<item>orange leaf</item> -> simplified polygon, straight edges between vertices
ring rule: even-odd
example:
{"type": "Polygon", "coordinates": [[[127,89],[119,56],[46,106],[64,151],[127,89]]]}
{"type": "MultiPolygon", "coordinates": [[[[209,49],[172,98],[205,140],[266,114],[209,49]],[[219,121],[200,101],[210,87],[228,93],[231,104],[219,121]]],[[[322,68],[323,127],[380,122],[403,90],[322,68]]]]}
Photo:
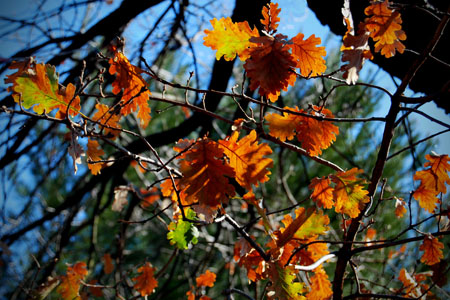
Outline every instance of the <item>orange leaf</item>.
{"type": "Polygon", "coordinates": [[[341,50],[343,53],[342,58],[342,62],[349,62],[340,68],[344,71],[343,78],[346,79],[347,84],[355,84],[358,79],[359,75],[359,71],[361,70],[366,59],[372,59],[373,57],[368,44],[368,41],[370,33],[366,31],[364,26],[360,26],[360,28],[356,36],[353,29],[351,19],[345,18],[345,22],[347,25],[347,31],[343,38],[343,44],[341,50]]]}
{"type": "Polygon", "coordinates": [[[100,126],[104,131],[106,135],[111,135],[111,138],[114,139],[120,134],[120,130],[115,130],[114,128],[120,129],[121,128],[119,124],[118,123],[120,119],[120,115],[115,114],[111,113],[110,109],[107,105],[99,103],[97,103],[95,107],[96,107],[97,111],[92,118],[93,120],[99,122],[100,126]]]}
{"type": "Polygon", "coordinates": [[[187,293],[186,291],[187,299],[190,300],[195,300],[195,295],[190,289],[187,293]]]}
{"type": "Polygon", "coordinates": [[[227,203],[229,197],[233,196],[235,192],[234,188],[229,182],[228,177],[234,177],[236,172],[223,160],[224,152],[223,148],[217,143],[207,138],[203,138],[196,141],[184,140],[180,140],[174,148],[174,150],[182,154],[177,158],[180,160],[180,169],[183,175],[179,181],[178,188],[184,196],[182,200],[185,201],[184,205],[198,203],[192,207],[197,213],[201,213],[205,215],[206,219],[210,220],[214,214],[216,209],[220,207],[221,203],[227,203]],[[185,151],[189,146],[189,150],[185,151]]]}
{"type": "Polygon", "coordinates": [[[113,272],[114,270],[114,266],[112,258],[110,254],[109,253],[105,253],[103,257],[104,265],[104,272],[105,274],[109,274],[113,272]]]}
{"type": "Polygon", "coordinates": [[[285,42],[279,39],[284,36],[278,37],[278,34],[275,38],[266,36],[260,37],[254,37],[249,40],[256,44],[249,49],[249,57],[245,62],[244,67],[250,80],[250,87],[253,91],[259,88],[259,95],[268,97],[273,102],[277,101],[281,88],[286,92],[289,85],[293,86],[296,80],[296,74],[290,70],[296,65],[296,61],[289,51],[289,47],[285,46],[285,42]]]}
{"type": "Polygon", "coordinates": [[[413,193],[413,197],[417,200],[419,201],[419,205],[426,210],[432,214],[435,209],[437,204],[441,201],[436,197],[437,193],[436,191],[427,189],[424,185],[421,184],[417,190],[413,193]]]}
{"type": "Polygon", "coordinates": [[[276,31],[280,19],[278,16],[282,8],[278,8],[278,3],[268,3],[266,7],[265,5],[262,10],[263,19],[260,20],[262,25],[264,26],[264,30],[269,33],[269,32],[276,31]]]}
{"type": "MultiPolygon", "coordinates": [[[[97,287],[89,286],[89,290],[90,294],[91,294],[96,297],[103,297],[103,293],[101,288],[99,287],[97,287]]],[[[99,282],[97,280],[93,279],[89,281],[90,286],[91,285],[95,285],[99,282]]]]}
{"type": "Polygon", "coordinates": [[[372,228],[368,228],[366,234],[365,238],[366,242],[368,240],[374,240],[374,239],[376,235],[376,230],[372,228]]]}
{"type": "Polygon", "coordinates": [[[137,282],[134,284],[134,288],[144,297],[149,295],[153,293],[158,284],[157,280],[154,277],[154,272],[155,270],[149,262],[145,262],[147,263],[141,267],[137,270],[137,271],[142,274],[132,279],[132,280],[137,282]]]}
{"type": "Polygon", "coordinates": [[[409,297],[419,298],[422,294],[419,286],[414,279],[406,270],[406,269],[402,268],[400,271],[398,279],[401,281],[404,287],[406,295],[411,296],[409,297]]]}
{"type": "MultiPolygon", "coordinates": [[[[302,122],[299,123],[296,128],[297,134],[297,139],[302,143],[302,147],[306,149],[311,156],[317,156],[322,154],[322,150],[326,149],[335,141],[337,136],[339,132],[339,128],[329,121],[321,121],[311,118],[303,117],[302,122]]],[[[334,117],[330,110],[324,108],[320,110],[320,108],[314,105],[310,114],[316,116],[322,116],[330,118],[334,118],[334,117]]]]}
{"type": "Polygon", "coordinates": [[[335,203],[333,197],[333,189],[334,188],[330,187],[331,182],[328,177],[324,177],[320,178],[313,178],[310,185],[308,187],[314,191],[311,195],[312,200],[320,207],[323,207],[327,209],[332,208],[335,203]]]}
{"type": "MultiPolygon", "coordinates": [[[[286,139],[292,139],[294,135],[294,129],[297,134],[297,139],[302,143],[302,147],[306,149],[311,156],[316,156],[321,154],[323,150],[328,148],[336,139],[336,137],[339,133],[339,128],[329,121],[320,121],[313,118],[296,115],[285,112],[284,111],[283,116],[274,113],[265,116],[265,118],[268,122],[270,135],[279,138],[282,142],[286,139]]],[[[330,110],[313,106],[311,115],[332,118],[334,117],[330,110]]],[[[302,109],[285,107],[285,110],[290,110],[296,112],[307,113],[302,109]]]]}
{"type": "Polygon", "coordinates": [[[450,172],[450,166],[449,162],[450,158],[446,155],[426,155],[425,158],[429,161],[424,164],[424,167],[431,167],[423,171],[418,171],[414,177],[414,180],[422,180],[422,184],[427,188],[436,190],[437,192],[445,194],[446,192],[446,184],[450,184],[450,178],[447,172],[450,172]]]}
{"type": "Polygon", "coordinates": [[[351,170],[339,172],[334,175],[330,176],[332,181],[336,184],[333,193],[336,204],[335,211],[339,213],[346,213],[349,217],[354,218],[358,216],[360,212],[360,205],[361,205],[370,201],[369,197],[367,197],[368,191],[364,190],[362,185],[359,184],[365,184],[365,181],[356,177],[358,174],[364,171],[356,168],[352,168],[351,170]]]}
{"type": "Polygon", "coordinates": [[[405,207],[406,203],[404,202],[402,198],[396,198],[395,196],[396,201],[395,206],[395,213],[398,218],[400,218],[404,216],[404,215],[407,211],[405,207]]]}
{"type": "Polygon", "coordinates": [[[421,262],[431,266],[439,262],[443,257],[443,253],[441,249],[443,249],[444,245],[440,242],[439,242],[437,238],[430,235],[428,235],[424,238],[423,242],[419,248],[419,250],[424,251],[424,253],[421,258],[421,262]]]}
{"type": "Polygon", "coordinates": [[[207,271],[203,274],[199,275],[196,279],[197,288],[198,287],[206,286],[210,287],[213,287],[216,279],[216,274],[208,270],[205,270],[207,271]]]}
{"type": "Polygon", "coordinates": [[[249,40],[253,36],[259,36],[256,26],[252,31],[247,21],[234,23],[229,17],[227,18],[222,18],[218,20],[215,18],[210,21],[213,28],[213,30],[205,30],[204,45],[216,50],[216,59],[219,60],[223,55],[225,60],[230,61],[234,59],[238,55],[241,61],[245,61],[248,57],[247,49],[253,45],[249,40]]]}
{"type": "Polygon", "coordinates": [[[300,68],[301,75],[305,77],[312,76],[316,76],[322,74],[326,69],[325,59],[324,58],[326,55],[325,47],[316,47],[321,43],[321,39],[318,37],[316,38],[314,34],[307,39],[303,41],[304,35],[300,33],[292,39],[292,44],[287,45],[292,49],[292,53],[296,62],[296,68],[300,68]]]}
{"type": "Polygon", "coordinates": [[[105,164],[101,162],[93,163],[89,163],[92,162],[98,161],[102,160],[101,156],[105,154],[105,153],[100,147],[99,143],[95,140],[88,139],[87,150],[86,154],[87,154],[88,167],[91,171],[92,174],[95,175],[99,174],[101,169],[103,168],[105,164]]]}
{"type": "Polygon", "coordinates": [[[310,288],[311,288],[310,292],[306,296],[307,299],[312,300],[317,300],[330,299],[333,293],[331,288],[331,284],[327,275],[324,269],[320,266],[314,270],[314,275],[310,278],[311,284],[310,288]]]}
{"type": "Polygon", "coordinates": [[[113,88],[112,92],[116,94],[120,93],[123,89],[121,114],[125,116],[135,111],[139,105],[139,110],[137,116],[140,120],[140,125],[143,129],[147,126],[151,118],[150,114],[151,110],[148,104],[148,101],[151,94],[147,87],[146,81],[142,78],[141,74],[143,71],[139,68],[131,64],[125,55],[119,51],[114,51],[114,57],[109,60],[110,67],[108,72],[112,75],[117,74],[116,80],[112,83],[113,88]]]}
{"type": "Polygon", "coordinates": [[[258,182],[262,183],[268,181],[271,173],[268,169],[272,167],[273,163],[272,159],[263,157],[272,153],[271,148],[265,143],[258,144],[258,138],[255,130],[252,130],[249,134],[245,136],[238,141],[239,132],[235,131],[228,140],[219,140],[220,147],[229,160],[228,165],[234,169],[236,181],[242,186],[250,190],[252,185],[258,186],[258,182]]]}
{"type": "Polygon", "coordinates": [[[140,191],[143,196],[143,200],[141,202],[142,207],[148,207],[150,206],[160,198],[157,187],[152,187],[150,190],[142,189],[140,191]]]}
{"type": "Polygon", "coordinates": [[[77,300],[81,299],[80,296],[79,291],[81,283],[80,281],[84,279],[88,272],[86,268],[86,263],[82,262],[78,262],[73,266],[68,266],[67,269],[66,275],[60,277],[61,283],[58,287],[57,291],[61,296],[65,300],[77,300]]]}
{"type": "Polygon", "coordinates": [[[384,2],[374,2],[365,9],[365,14],[372,17],[365,19],[365,26],[370,35],[376,43],[375,46],[375,51],[378,52],[381,50],[381,54],[388,58],[389,58],[395,55],[396,51],[403,53],[405,48],[405,47],[399,40],[406,40],[406,35],[402,29],[401,31],[401,24],[402,22],[400,13],[389,8],[389,1],[385,0],[384,2]]]}

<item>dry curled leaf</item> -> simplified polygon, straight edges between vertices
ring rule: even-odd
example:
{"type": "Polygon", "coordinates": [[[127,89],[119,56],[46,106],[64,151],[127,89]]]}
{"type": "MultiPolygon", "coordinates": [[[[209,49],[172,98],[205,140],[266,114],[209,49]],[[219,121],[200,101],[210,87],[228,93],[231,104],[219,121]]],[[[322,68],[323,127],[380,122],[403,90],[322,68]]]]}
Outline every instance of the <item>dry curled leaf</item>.
{"type": "Polygon", "coordinates": [[[259,20],[264,27],[265,32],[274,32],[277,30],[280,19],[278,16],[281,11],[281,8],[278,8],[278,3],[268,3],[267,5],[263,7],[262,11],[263,19],[259,20]]]}

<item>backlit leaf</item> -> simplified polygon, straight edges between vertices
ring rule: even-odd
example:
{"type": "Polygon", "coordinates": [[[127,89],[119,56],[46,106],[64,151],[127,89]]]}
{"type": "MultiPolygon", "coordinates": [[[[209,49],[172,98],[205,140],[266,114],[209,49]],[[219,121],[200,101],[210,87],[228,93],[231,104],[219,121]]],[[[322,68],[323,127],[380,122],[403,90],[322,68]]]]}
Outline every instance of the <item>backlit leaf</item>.
{"type": "Polygon", "coordinates": [[[308,39],[304,40],[304,36],[301,32],[298,35],[291,39],[292,44],[287,44],[292,50],[292,54],[296,62],[296,68],[299,68],[301,75],[305,77],[321,75],[326,69],[325,59],[324,58],[326,55],[325,47],[316,47],[321,43],[321,39],[313,34],[308,39]]]}
{"type": "Polygon", "coordinates": [[[82,262],[78,262],[73,266],[68,266],[67,269],[66,275],[60,277],[61,284],[58,286],[57,291],[61,296],[65,300],[77,300],[81,299],[80,297],[79,290],[81,285],[80,281],[84,279],[88,273],[86,267],[86,263],[82,262]]]}
{"type": "Polygon", "coordinates": [[[375,51],[379,52],[387,58],[394,56],[396,52],[403,53],[406,47],[399,41],[406,39],[406,35],[402,29],[401,31],[401,25],[402,21],[400,13],[389,8],[389,1],[385,0],[384,2],[374,2],[365,9],[365,14],[370,17],[365,19],[365,26],[370,35],[376,43],[375,46],[375,51]]]}
{"type": "Polygon", "coordinates": [[[330,299],[333,294],[331,286],[331,282],[330,282],[327,274],[321,265],[314,270],[314,275],[310,279],[311,283],[310,288],[310,292],[305,296],[309,300],[319,300],[330,299]]]}
{"type": "MultiPolygon", "coordinates": [[[[278,138],[283,141],[286,139],[292,139],[296,132],[297,139],[302,143],[302,147],[306,149],[312,157],[322,154],[322,150],[327,149],[336,139],[336,137],[339,133],[339,128],[329,121],[322,121],[312,118],[299,115],[296,115],[284,112],[282,116],[274,113],[266,115],[265,118],[268,122],[270,135],[278,138]]],[[[313,106],[310,114],[314,116],[318,116],[330,118],[334,117],[330,110],[313,106]]],[[[285,107],[286,110],[291,110],[296,112],[307,113],[302,109],[285,107]]]]}
{"type": "Polygon", "coordinates": [[[70,83],[65,87],[59,85],[59,76],[54,66],[41,64],[36,64],[33,60],[29,60],[25,63],[14,63],[12,67],[19,70],[15,73],[8,76],[4,83],[13,83],[13,86],[8,89],[13,91],[13,97],[16,103],[20,103],[26,109],[32,107],[35,112],[39,114],[48,113],[57,108],[56,118],[62,119],[66,117],[66,113],[70,103],[69,115],[74,116],[80,112],[80,100],[78,96],[75,96],[75,86],[70,83]]]}
{"type": "Polygon", "coordinates": [[[420,261],[428,265],[433,265],[437,263],[444,257],[443,254],[442,250],[444,247],[443,243],[439,242],[437,238],[430,235],[428,235],[424,238],[423,242],[419,248],[419,250],[424,251],[424,253],[421,258],[420,261]]]}
{"type": "Polygon", "coordinates": [[[320,207],[323,207],[327,209],[332,208],[335,203],[333,196],[333,188],[330,186],[331,182],[328,177],[323,177],[321,178],[313,178],[310,185],[308,187],[313,190],[311,197],[314,202],[320,207]]]}
{"type": "Polygon", "coordinates": [[[276,31],[278,27],[278,21],[279,23],[280,19],[278,16],[282,8],[278,8],[278,3],[268,3],[266,7],[265,5],[262,10],[263,19],[260,20],[262,25],[264,26],[264,31],[269,32],[276,31]]]}
{"type": "Polygon", "coordinates": [[[137,270],[141,274],[133,279],[131,279],[137,283],[134,284],[134,288],[140,293],[142,297],[147,296],[153,293],[158,285],[157,281],[154,277],[154,272],[155,270],[149,262],[146,262],[145,265],[144,265],[137,270]]]}
{"type": "Polygon", "coordinates": [[[404,289],[405,294],[411,297],[418,298],[420,297],[422,293],[419,285],[414,279],[406,270],[406,269],[402,268],[400,271],[398,279],[402,282],[404,289]]]}
{"type": "Polygon", "coordinates": [[[219,144],[205,137],[196,141],[182,140],[178,142],[174,149],[182,154],[178,158],[180,161],[180,169],[183,175],[178,184],[178,188],[185,196],[183,197],[184,205],[194,204],[193,209],[198,213],[204,214],[207,219],[210,221],[216,210],[223,203],[227,203],[229,197],[233,196],[235,192],[227,177],[231,178],[235,176],[234,170],[223,160],[224,156],[224,150],[219,144]],[[188,146],[189,150],[185,151],[188,146]]]}
{"type": "MultiPolygon", "coordinates": [[[[184,221],[181,217],[175,222],[171,222],[168,227],[169,231],[166,238],[170,241],[171,245],[175,245],[178,248],[182,250],[188,249],[189,244],[196,244],[198,241],[199,232],[192,222],[184,221]]],[[[186,217],[191,220],[195,219],[196,215],[194,211],[189,208],[185,210],[186,217]]]]}
{"type": "Polygon", "coordinates": [[[239,132],[235,131],[228,140],[219,140],[220,147],[223,149],[223,153],[227,156],[229,160],[228,165],[234,169],[236,181],[242,186],[250,190],[252,185],[258,186],[259,181],[262,183],[268,181],[270,173],[269,169],[273,164],[273,160],[264,156],[271,154],[272,152],[271,148],[265,143],[258,144],[258,139],[256,131],[252,130],[249,134],[245,136],[238,141],[239,132]]]}
{"type": "Polygon", "coordinates": [[[200,275],[196,278],[196,283],[197,287],[207,286],[209,287],[213,287],[216,279],[216,274],[208,270],[206,270],[206,272],[200,275]]]}
{"type": "Polygon", "coordinates": [[[360,213],[361,205],[370,201],[369,197],[367,195],[368,193],[361,184],[365,184],[365,181],[356,177],[356,176],[364,171],[353,167],[353,169],[346,171],[339,172],[334,175],[331,175],[331,180],[336,184],[334,188],[333,194],[336,202],[335,211],[339,213],[344,213],[353,218],[357,217],[360,213]]]}
{"type": "Polygon", "coordinates": [[[110,254],[109,253],[105,253],[103,256],[104,267],[103,269],[105,274],[110,274],[114,271],[114,267],[113,260],[110,254]]]}
{"type": "Polygon", "coordinates": [[[102,160],[101,156],[105,154],[105,153],[100,147],[99,143],[95,140],[88,139],[87,150],[86,152],[87,156],[88,163],[88,167],[91,171],[92,174],[95,175],[99,174],[101,169],[105,166],[103,162],[91,163],[88,162],[94,162],[102,160]]]}
{"type": "Polygon", "coordinates": [[[259,95],[268,97],[273,103],[277,100],[281,90],[287,91],[289,85],[293,86],[296,80],[296,74],[290,70],[296,66],[296,61],[283,41],[276,37],[261,36],[263,37],[254,37],[249,40],[255,44],[249,50],[250,57],[245,62],[244,67],[250,80],[250,87],[253,91],[259,88],[259,95]]]}
{"type": "Polygon", "coordinates": [[[300,300],[307,299],[301,295],[304,289],[303,283],[293,281],[297,278],[295,277],[292,267],[287,267],[285,268],[277,262],[268,262],[266,272],[268,275],[268,277],[272,284],[267,288],[267,299],[290,300],[300,300]]]}
{"type": "Polygon", "coordinates": [[[137,116],[140,121],[140,125],[142,128],[146,128],[151,118],[150,114],[151,110],[148,103],[149,98],[151,94],[147,87],[148,85],[141,75],[144,72],[139,68],[131,64],[125,55],[121,52],[116,50],[114,53],[114,57],[109,60],[110,67],[108,72],[112,75],[117,74],[115,81],[112,84],[113,88],[112,93],[117,94],[123,91],[121,102],[122,107],[120,113],[125,116],[135,111],[139,108],[137,116]]]}
{"type": "Polygon", "coordinates": [[[218,20],[215,18],[210,21],[213,28],[213,30],[205,30],[204,45],[216,50],[216,59],[218,60],[223,56],[225,60],[230,61],[234,59],[238,55],[241,60],[245,61],[248,57],[247,49],[253,44],[249,41],[252,36],[259,36],[256,26],[252,31],[247,21],[243,22],[232,22],[231,18],[227,18],[222,18],[218,20]]]}
{"type": "Polygon", "coordinates": [[[395,206],[395,213],[398,218],[402,218],[407,211],[406,206],[405,208],[406,203],[404,202],[402,198],[395,198],[396,201],[395,206]]]}
{"type": "Polygon", "coordinates": [[[120,130],[114,130],[114,128],[120,129],[121,128],[118,123],[120,119],[120,115],[113,114],[110,109],[107,105],[98,102],[95,106],[98,111],[93,115],[92,119],[100,124],[100,127],[106,135],[110,135],[112,139],[116,138],[120,134],[120,130]]]}

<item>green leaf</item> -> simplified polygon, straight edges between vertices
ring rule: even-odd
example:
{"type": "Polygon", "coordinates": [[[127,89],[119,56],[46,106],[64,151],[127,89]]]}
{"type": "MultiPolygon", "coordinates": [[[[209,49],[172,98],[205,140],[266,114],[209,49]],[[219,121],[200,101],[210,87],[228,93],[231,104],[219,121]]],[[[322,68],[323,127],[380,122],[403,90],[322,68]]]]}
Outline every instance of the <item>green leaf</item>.
{"type": "MultiPolygon", "coordinates": [[[[169,240],[171,245],[176,245],[176,247],[182,250],[188,249],[189,244],[196,244],[198,241],[198,237],[199,233],[197,228],[192,223],[188,221],[184,221],[181,217],[177,222],[178,223],[171,222],[168,227],[170,231],[169,231],[167,235],[167,239],[169,240]]],[[[196,213],[191,209],[186,209],[186,217],[189,219],[196,219],[196,213]]]]}

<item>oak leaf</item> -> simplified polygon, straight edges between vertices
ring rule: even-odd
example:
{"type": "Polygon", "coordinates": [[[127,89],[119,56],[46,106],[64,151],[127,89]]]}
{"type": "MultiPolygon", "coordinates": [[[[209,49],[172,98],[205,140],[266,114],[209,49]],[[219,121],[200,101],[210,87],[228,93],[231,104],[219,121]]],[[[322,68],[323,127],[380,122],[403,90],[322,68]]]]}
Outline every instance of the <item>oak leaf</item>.
{"type": "Polygon", "coordinates": [[[5,79],[5,83],[13,83],[13,86],[7,89],[12,90],[15,102],[20,103],[26,109],[31,108],[38,114],[48,113],[57,108],[55,117],[59,119],[65,118],[67,110],[71,116],[76,116],[80,110],[80,100],[78,96],[75,96],[75,86],[70,83],[65,87],[59,85],[59,76],[54,66],[41,64],[36,64],[33,59],[23,63],[14,63],[11,67],[19,70],[15,73],[10,75],[5,79]],[[71,107],[68,109],[69,103],[71,107]]]}
{"type": "Polygon", "coordinates": [[[100,147],[99,143],[95,140],[88,139],[87,149],[86,153],[87,155],[88,167],[91,171],[92,174],[95,175],[99,174],[101,169],[104,167],[104,163],[100,162],[95,162],[102,160],[101,156],[105,154],[105,153],[100,147]]]}
{"type": "MultiPolygon", "coordinates": [[[[184,220],[180,218],[175,222],[171,222],[168,227],[169,231],[167,234],[167,238],[170,242],[171,245],[175,245],[179,249],[183,250],[188,249],[189,244],[197,244],[198,240],[199,232],[192,222],[188,221],[184,221],[184,220]]],[[[189,208],[185,210],[185,214],[188,219],[193,220],[197,217],[193,210],[189,208]]]]}
{"type": "Polygon", "coordinates": [[[219,140],[218,142],[223,152],[229,160],[228,165],[234,169],[236,181],[243,187],[249,190],[251,189],[252,185],[258,186],[259,182],[263,183],[269,180],[270,171],[268,169],[272,167],[273,163],[272,159],[264,157],[272,153],[271,148],[265,143],[258,144],[258,138],[255,130],[252,130],[249,134],[245,136],[238,141],[239,132],[235,131],[232,134],[227,140],[219,140]]]}
{"type": "Polygon", "coordinates": [[[313,178],[310,185],[308,187],[313,191],[311,195],[312,200],[320,207],[324,207],[324,208],[328,209],[332,208],[335,203],[333,196],[333,188],[330,186],[331,182],[328,177],[324,177],[320,178],[313,178]]]}
{"type": "Polygon", "coordinates": [[[252,37],[260,36],[256,27],[252,31],[247,21],[243,22],[232,22],[231,18],[227,18],[221,18],[219,21],[215,18],[210,21],[213,28],[213,30],[205,30],[204,45],[216,50],[216,59],[218,60],[223,56],[225,60],[230,61],[234,59],[238,55],[241,61],[245,61],[248,57],[247,49],[253,45],[249,40],[252,37]]]}
{"type": "Polygon", "coordinates": [[[396,52],[403,53],[406,47],[399,41],[406,39],[406,35],[402,29],[401,31],[401,25],[402,21],[400,13],[389,8],[389,1],[385,0],[384,2],[374,2],[364,10],[365,14],[370,17],[365,19],[364,23],[366,30],[370,32],[370,37],[376,42],[374,51],[379,52],[387,58],[394,56],[396,52]]]}
{"type": "Polygon", "coordinates": [[[292,69],[297,65],[294,56],[289,52],[289,48],[283,40],[284,36],[278,35],[275,38],[270,36],[253,37],[249,40],[255,44],[248,51],[250,57],[245,62],[244,67],[250,80],[250,86],[251,90],[255,90],[259,87],[259,95],[268,97],[270,101],[275,102],[280,94],[280,90],[286,91],[289,85],[293,86],[296,80],[296,76],[292,69]]]}
{"type": "Polygon", "coordinates": [[[216,274],[208,270],[206,270],[206,272],[200,275],[196,278],[196,283],[197,287],[207,286],[209,287],[213,287],[216,279],[216,274]]]}
{"type": "Polygon", "coordinates": [[[420,289],[420,286],[415,280],[406,270],[406,269],[402,268],[400,271],[398,279],[402,282],[404,289],[405,294],[411,297],[418,298],[422,295],[422,293],[420,289]]]}
{"type": "Polygon", "coordinates": [[[111,135],[111,138],[114,139],[120,134],[120,131],[114,129],[119,129],[121,128],[118,123],[120,119],[120,115],[112,113],[110,108],[106,105],[101,103],[96,103],[95,107],[97,111],[92,118],[93,120],[99,123],[100,128],[104,131],[106,135],[111,135]]]}
{"type": "Polygon", "coordinates": [[[342,59],[341,57],[342,62],[348,62],[340,68],[344,71],[343,78],[346,79],[347,84],[355,84],[359,77],[359,73],[367,59],[373,59],[368,42],[370,36],[370,32],[366,31],[364,25],[360,24],[357,34],[355,34],[351,19],[345,18],[345,22],[347,25],[347,31],[343,38],[343,44],[340,50],[343,52],[342,59]]]}
{"type": "Polygon", "coordinates": [[[292,54],[296,62],[296,68],[299,68],[302,76],[306,77],[311,76],[315,76],[320,75],[325,72],[326,68],[325,60],[324,58],[326,55],[325,47],[316,47],[321,43],[321,39],[313,34],[308,39],[304,40],[304,36],[301,32],[298,35],[291,39],[290,43],[288,43],[288,47],[292,49],[292,54]]]}
{"type": "Polygon", "coordinates": [[[123,90],[122,99],[121,97],[122,103],[121,114],[125,116],[135,111],[139,108],[137,116],[140,121],[140,125],[143,129],[147,126],[151,118],[150,114],[151,110],[148,103],[149,98],[151,94],[147,87],[149,85],[142,77],[143,70],[131,64],[126,56],[121,52],[116,50],[114,53],[114,57],[109,60],[110,67],[108,72],[112,75],[117,74],[115,81],[112,84],[113,88],[112,92],[117,95],[123,90]]]}
{"type": "Polygon", "coordinates": [[[134,287],[141,295],[143,297],[147,296],[153,293],[158,285],[157,281],[154,277],[154,272],[155,270],[149,262],[146,262],[144,265],[137,270],[141,274],[138,276],[132,279],[132,280],[136,282],[134,285],[134,287]]]}
{"type": "Polygon", "coordinates": [[[420,260],[421,262],[431,266],[437,263],[443,258],[443,254],[442,250],[444,247],[443,243],[439,242],[437,238],[430,235],[428,235],[424,238],[423,242],[419,248],[419,250],[424,251],[424,253],[421,258],[420,260]]]}
{"type": "Polygon", "coordinates": [[[402,218],[407,211],[406,207],[404,206],[406,205],[405,200],[404,202],[402,198],[399,198],[395,197],[396,202],[395,203],[395,214],[397,217],[398,218],[402,218]]]}
{"type": "Polygon", "coordinates": [[[262,25],[264,26],[264,30],[269,33],[270,32],[274,32],[277,30],[280,19],[278,16],[281,11],[281,8],[278,8],[278,3],[268,3],[266,7],[265,5],[262,10],[263,19],[260,20],[262,25]]]}
{"type": "Polygon", "coordinates": [[[336,213],[346,213],[349,217],[354,218],[358,216],[360,212],[360,206],[364,203],[371,201],[367,195],[368,193],[361,184],[365,184],[365,181],[356,177],[356,176],[364,171],[356,168],[353,168],[347,171],[338,172],[334,175],[330,176],[332,181],[336,184],[333,191],[334,198],[336,202],[335,209],[336,213]]]}
{"type": "MultiPolygon", "coordinates": [[[[336,139],[336,137],[339,133],[339,128],[330,121],[325,121],[317,120],[313,118],[284,112],[282,116],[275,113],[264,116],[267,122],[268,121],[270,135],[279,138],[282,142],[286,139],[292,139],[296,132],[297,139],[302,143],[302,147],[306,149],[311,156],[316,156],[321,154],[323,150],[328,148],[336,139]]],[[[320,117],[334,118],[334,117],[330,110],[313,106],[310,115],[320,117]]],[[[285,107],[285,110],[289,110],[294,112],[307,113],[302,109],[285,107]]]]}
{"type": "Polygon", "coordinates": [[[293,281],[297,278],[295,277],[293,267],[284,267],[277,262],[268,262],[266,268],[266,273],[268,277],[272,284],[268,288],[267,297],[268,299],[289,300],[302,300],[307,299],[301,295],[304,289],[303,283],[293,281]]]}
{"type": "Polygon", "coordinates": [[[227,203],[229,197],[233,196],[235,192],[234,188],[229,182],[228,178],[233,178],[235,175],[234,169],[227,164],[224,159],[224,150],[219,144],[205,137],[196,141],[186,140],[180,140],[174,148],[175,151],[179,152],[180,170],[183,175],[177,186],[181,194],[184,194],[182,204],[187,205],[194,204],[193,209],[198,213],[204,214],[209,221],[222,203],[227,203]]]}
{"type": "Polygon", "coordinates": [[[68,265],[66,274],[60,277],[61,284],[58,286],[57,291],[61,296],[65,300],[77,300],[81,299],[80,296],[79,291],[81,283],[81,280],[85,280],[84,279],[88,273],[86,267],[86,263],[82,262],[78,262],[72,266],[68,265]]]}
{"type": "Polygon", "coordinates": [[[305,296],[309,300],[319,300],[330,299],[333,293],[331,287],[331,283],[326,272],[325,271],[322,266],[320,266],[314,270],[314,275],[310,279],[311,283],[310,288],[310,292],[305,296]]]}

